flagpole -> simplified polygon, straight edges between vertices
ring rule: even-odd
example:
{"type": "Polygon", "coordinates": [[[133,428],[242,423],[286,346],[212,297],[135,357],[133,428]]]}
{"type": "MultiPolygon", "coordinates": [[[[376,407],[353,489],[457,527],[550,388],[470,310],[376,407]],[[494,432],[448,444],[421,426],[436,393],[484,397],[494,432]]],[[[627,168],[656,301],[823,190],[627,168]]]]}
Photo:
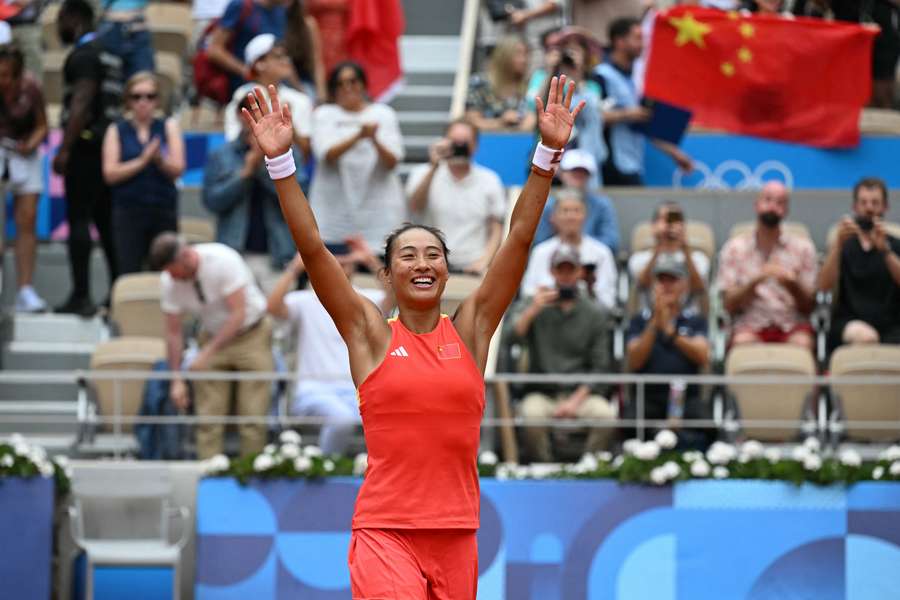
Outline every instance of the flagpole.
{"type": "Polygon", "coordinates": [[[463,116],[471,70],[478,20],[479,0],[466,0],[464,7],[461,33],[460,38],[460,53],[458,67],[455,78],[450,113],[451,118],[459,118],[463,116]]]}

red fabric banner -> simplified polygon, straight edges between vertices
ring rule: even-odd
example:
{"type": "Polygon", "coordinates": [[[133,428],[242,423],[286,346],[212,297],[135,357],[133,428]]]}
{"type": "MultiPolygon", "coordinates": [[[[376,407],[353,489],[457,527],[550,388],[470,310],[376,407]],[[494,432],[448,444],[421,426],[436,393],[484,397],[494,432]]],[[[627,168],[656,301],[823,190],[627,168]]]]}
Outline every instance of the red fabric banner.
{"type": "Polygon", "coordinates": [[[399,39],[405,27],[404,15],[400,0],[351,0],[349,8],[349,22],[347,32],[347,47],[349,56],[364,67],[368,80],[369,95],[375,100],[386,101],[395,93],[402,80],[402,72],[399,51],[399,39]]]}
{"type": "Polygon", "coordinates": [[[645,95],[691,110],[694,123],[731,132],[831,148],[858,146],[860,110],[870,98],[872,41],[877,32],[860,26],[805,18],[789,19],[683,6],[660,13],[656,18],[645,84],[645,95]]]}

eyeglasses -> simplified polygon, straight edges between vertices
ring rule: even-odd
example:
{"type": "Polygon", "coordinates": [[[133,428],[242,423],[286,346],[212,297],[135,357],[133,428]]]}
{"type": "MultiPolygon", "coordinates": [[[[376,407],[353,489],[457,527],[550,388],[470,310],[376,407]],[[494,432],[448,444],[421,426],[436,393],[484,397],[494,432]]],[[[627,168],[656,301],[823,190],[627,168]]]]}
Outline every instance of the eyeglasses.
{"type": "Polygon", "coordinates": [[[130,100],[137,102],[141,100],[154,101],[158,98],[158,94],[154,92],[152,93],[133,93],[129,95],[130,100]]]}

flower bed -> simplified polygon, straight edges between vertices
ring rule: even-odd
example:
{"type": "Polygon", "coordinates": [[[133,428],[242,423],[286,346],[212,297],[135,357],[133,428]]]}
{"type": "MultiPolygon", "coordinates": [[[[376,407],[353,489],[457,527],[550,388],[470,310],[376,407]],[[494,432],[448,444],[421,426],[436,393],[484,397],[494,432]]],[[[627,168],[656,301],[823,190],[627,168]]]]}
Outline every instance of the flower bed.
{"type": "Polygon", "coordinates": [[[15,478],[28,479],[39,476],[45,478],[54,480],[57,496],[63,496],[68,492],[71,484],[70,479],[71,473],[67,457],[63,456],[48,458],[46,451],[40,446],[28,444],[23,436],[14,433],[8,443],[0,443],[0,478],[15,478]]]}

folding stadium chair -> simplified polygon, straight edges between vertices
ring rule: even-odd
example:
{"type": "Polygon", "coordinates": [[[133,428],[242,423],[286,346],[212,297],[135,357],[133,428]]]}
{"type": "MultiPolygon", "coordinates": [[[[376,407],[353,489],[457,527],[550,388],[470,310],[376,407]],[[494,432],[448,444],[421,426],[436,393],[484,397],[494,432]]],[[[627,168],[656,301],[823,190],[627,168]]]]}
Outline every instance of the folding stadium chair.
{"type": "MultiPolygon", "coordinates": [[[[134,452],[137,448],[130,424],[122,424],[119,428],[112,425],[96,426],[96,415],[108,415],[134,416],[139,413],[143,397],[144,380],[99,380],[91,382],[89,390],[83,383],[79,392],[78,415],[81,426],[79,451],[91,453],[108,453],[134,452]],[[103,435],[95,435],[96,428],[101,431],[103,435]]],[[[149,371],[154,363],[167,357],[164,339],[134,336],[115,338],[97,345],[91,358],[90,365],[91,370],[124,370],[149,371]]]]}
{"type": "Polygon", "coordinates": [[[111,319],[115,324],[119,336],[142,336],[162,339],[165,335],[165,318],[160,305],[161,295],[160,274],[154,273],[138,273],[123,275],[116,279],[111,292],[111,319]]]}
{"type": "MultiPolygon", "coordinates": [[[[46,4],[41,13],[39,20],[42,30],[42,39],[45,51],[51,51],[62,50],[63,46],[57,32],[57,25],[58,15],[61,3],[53,2],[46,4]]],[[[56,121],[51,122],[56,123],[56,121]]]]}
{"type": "Polygon", "coordinates": [[[185,30],[184,26],[176,25],[162,25],[150,24],[150,31],[152,38],[152,44],[156,51],[182,57],[182,60],[189,55],[190,39],[190,32],[185,30]]]}
{"type": "MultiPolygon", "coordinates": [[[[794,235],[812,239],[808,228],[804,223],[799,222],[786,221],[782,223],[783,230],[794,235]]],[[[756,223],[752,221],[736,223],[729,231],[728,239],[750,232],[755,228],[756,223]]]]}
{"type": "Polygon", "coordinates": [[[85,600],[93,600],[96,588],[97,570],[160,567],[171,567],[171,599],[177,600],[180,596],[181,555],[190,535],[192,525],[189,508],[182,506],[172,506],[170,500],[173,488],[167,468],[161,467],[152,469],[110,465],[101,470],[87,469],[77,470],[72,483],[73,499],[68,509],[71,534],[77,546],[84,551],[87,559],[85,600]],[[180,517],[179,536],[176,542],[170,541],[170,522],[174,516],[180,517]],[[114,524],[127,524],[128,537],[111,537],[109,531],[117,529],[114,524]]]}
{"type": "MultiPolygon", "coordinates": [[[[710,259],[714,258],[716,250],[714,233],[711,227],[705,222],[693,220],[688,220],[686,226],[686,235],[689,246],[706,254],[710,259]]],[[[632,253],[642,250],[651,249],[655,243],[652,231],[652,223],[647,220],[636,225],[632,231],[630,248],[632,253]]]]}
{"type": "MultiPolygon", "coordinates": [[[[736,405],[740,420],[795,420],[812,416],[812,424],[804,423],[803,432],[809,434],[816,433],[815,415],[811,405],[814,389],[810,384],[771,385],[731,384],[728,391],[736,405]]],[[[796,345],[771,343],[742,345],[732,349],[726,358],[725,373],[730,376],[758,376],[762,381],[768,376],[803,375],[815,376],[816,368],[812,354],[806,349],[796,345]]],[[[760,426],[744,426],[743,430],[747,437],[763,441],[782,442],[790,441],[799,431],[789,428],[776,428],[760,426]]],[[[820,400],[816,410],[823,411],[825,407],[820,400]]],[[[732,419],[729,415],[726,419],[726,428],[732,419]]]]}
{"type": "Polygon", "coordinates": [[[45,101],[49,104],[61,105],[63,101],[63,67],[65,59],[66,51],[62,50],[49,50],[44,52],[43,57],[43,90],[45,101]]]}
{"type": "Polygon", "coordinates": [[[177,102],[177,95],[181,93],[184,80],[183,71],[184,55],[178,55],[171,52],[156,51],[155,56],[156,69],[155,74],[159,83],[160,93],[160,106],[164,107],[174,107],[177,102]]]}
{"type": "MultiPolygon", "coordinates": [[[[867,385],[833,384],[831,388],[834,409],[829,421],[830,429],[835,435],[845,428],[846,436],[852,439],[879,442],[890,442],[900,439],[900,428],[876,429],[852,424],[853,421],[900,421],[900,384],[867,385]]],[[[900,345],[843,345],[833,353],[830,363],[830,373],[834,376],[900,376],[900,345]]]]}
{"type": "Polygon", "coordinates": [[[202,218],[192,217],[179,217],[179,231],[190,244],[207,243],[215,241],[215,226],[211,220],[202,218]]]}
{"type": "Polygon", "coordinates": [[[178,2],[150,2],[145,8],[145,18],[148,25],[151,30],[169,27],[172,28],[180,28],[189,38],[192,32],[192,17],[190,5],[178,2]]]}

